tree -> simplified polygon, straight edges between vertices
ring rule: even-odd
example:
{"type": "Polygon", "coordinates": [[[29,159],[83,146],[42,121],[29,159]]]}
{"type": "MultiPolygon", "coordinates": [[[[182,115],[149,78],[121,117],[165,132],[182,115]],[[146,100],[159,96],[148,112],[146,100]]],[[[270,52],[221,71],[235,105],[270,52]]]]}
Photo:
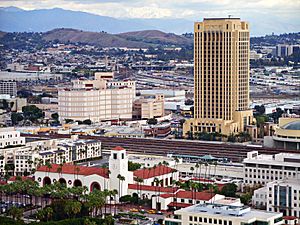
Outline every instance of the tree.
{"type": "Polygon", "coordinates": [[[220,193],[223,195],[225,195],[227,197],[236,197],[237,186],[236,185],[232,183],[227,183],[229,184],[225,184],[222,189],[220,193]]]}
{"type": "Polygon", "coordinates": [[[65,203],[65,205],[64,210],[67,215],[72,218],[74,218],[81,210],[81,203],[75,200],[67,200],[65,203]]]}
{"type": "Polygon", "coordinates": [[[91,125],[92,123],[93,122],[89,119],[87,119],[82,122],[82,123],[86,125],[91,125]]]}
{"type": "Polygon", "coordinates": [[[192,99],[188,99],[185,101],[185,105],[193,105],[194,103],[194,101],[192,99]]]}
{"type": "Polygon", "coordinates": [[[65,119],[65,123],[68,123],[66,124],[71,123],[75,121],[72,119],[65,119]]]}
{"type": "Polygon", "coordinates": [[[41,109],[40,109],[34,105],[28,105],[30,106],[26,106],[22,107],[22,111],[23,113],[24,119],[28,120],[32,122],[37,122],[38,119],[44,118],[44,115],[41,109]]]}
{"type": "Polygon", "coordinates": [[[12,124],[15,125],[16,125],[24,119],[24,118],[21,113],[19,113],[13,112],[11,115],[12,124]]]}
{"type": "Polygon", "coordinates": [[[151,118],[147,120],[147,124],[152,125],[156,125],[158,122],[156,118],[151,118]]]}
{"type": "Polygon", "coordinates": [[[133,171],[137,170],[141,168],[141,164],[132,162],[133,161],[128,161],[128,169],[129,171],[133,171]]]}
{"type": "Polygon", "coordinates": [[[255,114],[261,115],[265,114],[265,106],[264,105],[258,106],[260,105],[255,105],[254,110],[255,108],[255,114]]]}
{"type": "Polygon", "coordinates": [[[23,215],[24,210],[16,207],[17,206],[12,206],[8,212],[9,215],[13,217],[14,220],[20,220],[23,215]]]}
{"type": "Polygon", "coordinates": [[[58,113],[53,113],[52,115],[51,113],[51,118],[56,121],[58,121],[59,117],[58,113]]]}
{"type": "Polygon", "coordinates": [[[276,108],[276,111],[272,113],[271,117],[273,118],[275,123],[278,123],[279,118],[283,116],[281,115],[285,112],[280,108],[276,108]]]}

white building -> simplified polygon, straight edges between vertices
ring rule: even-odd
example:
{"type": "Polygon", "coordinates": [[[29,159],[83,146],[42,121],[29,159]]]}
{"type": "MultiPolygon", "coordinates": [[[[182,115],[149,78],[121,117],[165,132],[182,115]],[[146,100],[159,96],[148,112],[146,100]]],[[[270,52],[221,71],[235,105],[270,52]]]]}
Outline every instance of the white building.
{"type": "Polygon", "coordinates": [[[0,81],[0,95],[3,94],[13,96],[17,96],[17,85],[15,81],[0,81]]]}
{"type": "Polygon", "coordinates": [[[244,184],[249,185],[261,184],[264,185],[271,181],[286,179],[291,179],[300,180],[300,154],[281,153],[274,155],[259,155],[257,151],[247,152],[247,158],[243,159],[244,169],[244,184]]]}
{"type": "MultiPolygon", "coordinates": [[[[71,139],[55,139],[38,141],[28,142],[25,146],[15,147],[3,149],[0,153],[0,172],[3,174],[8,172],[12,175],[27,175],[33,172],[33,169],[37,168],[39,164],[44,164],[47,162],[54,164],[70,163],[92,159],[98,158],[102,156],[101,142],[97,140],[86,140],[78,139],[75,134],[71,139]],[[5,165],[13,165],[14,169],[5,170],[5,165]]],[[[24,142],[25,145],[25,139],[24,142]]]]}
{"type": "Polygon", "coordinates": [[[110,80],[114,77],[112,73],[95,73],[95,80],[85,80],[81,79],[72,81],[73,84],[71,88],[60,88],[58,92],[58,111],[61,120],[70,119],[83,121],[84,120],[89,119],[95,122],[125,119],[132,119],[132,111],[133,101],[135,97],[135,81],[116,81],[110,80]]]}
{"type": "MultiPolygon", "coordinates": [[[[195,192],[182,190],[178,190],[173,193],[169,193],[157,195],[157,196],[152,198],[152,208],[154,209],[161,210],[176,209],[183,208],[196,204],[200,204],[212,202],[217,201],[223,199],[225,199],[225,197],[226,196],[217,194],[204,191],[202,192],[195,192]]],[[[236,202],[240,204],[240,200],[238,198],[236,202]]]]}
{"type": "Polygon", "coordinates": [[[289,216],[300,217],[300,180],[283,180],[277,181],[269,182],[266,186],[259,189],[255,190],[252,200],[254,207],[264,207],[267,211],[274,212],[282,212],[284,216],[289,216]]]}
{"type": "Polygon", "coordinates": [[[25,137],[21,137],[20,134],[20,132],[16,131],[15,130],[13,127],[8,127],[10,128],[0,128],[0,149],[3,148],[12,147],[14,146],[25,145],[25,137]]]}
{"type": "Polygon", "coordinates": [[[195,205],[175,211],[175,214],[165,219],[165,225],[193,225],[197,224],[206,225],[210,224],[231,225],[278,225],[283,224],[282,213],[275,213],[267,212],[263,211],[253,210],[249,207],[241,205],[240,206],[228,204],[220,204],[216,203],[210,203],[195,205]]]}

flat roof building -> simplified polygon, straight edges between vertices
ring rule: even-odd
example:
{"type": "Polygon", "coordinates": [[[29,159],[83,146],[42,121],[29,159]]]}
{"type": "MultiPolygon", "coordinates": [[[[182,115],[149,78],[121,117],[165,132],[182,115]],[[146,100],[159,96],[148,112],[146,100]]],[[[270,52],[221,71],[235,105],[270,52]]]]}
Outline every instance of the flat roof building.
{"type": "Polygon", "coordinates": [[[201,204],[195,205],[175,211],[174,216],[170,218],[165,218],[165,225],[179,225],[202,224],[204,225],[209,224],[232,225],[279,225],[283,223],[282,213],[274,213],[256,210],[254,210],[247,206],[239,205],[222,204],[212,203],[201,204]]]}
{"type": "Polygon", "coordinates": [[[300,180],[300,154],[282,153],[271,155],[258,154],[258,151],[247,152],[247,158],[243,159],[244,169],[244,183],[247,185],[253,185],[260,184],[264,185],[269,182],[278,180],[287,179],[293,179],[300,180]]]}

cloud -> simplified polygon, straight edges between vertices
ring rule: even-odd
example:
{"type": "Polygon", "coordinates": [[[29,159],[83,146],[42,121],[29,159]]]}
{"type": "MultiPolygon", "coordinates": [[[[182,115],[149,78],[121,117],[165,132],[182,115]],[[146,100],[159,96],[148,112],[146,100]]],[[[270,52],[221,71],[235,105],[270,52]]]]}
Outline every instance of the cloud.
{"type": "Polygon", "coordinates": [[[58,7],[70,10],[82,11],[101,15],[119,18],[184,18],[192,20],[198,20],[204,17],[223,17],[229,15],[239,16],[247,18],[257,15],[272,15],[275,17],[282,17],[288,20],[294,20],[295,18],[300,22],[300,0],[213,0],[215,1],[207,0],[0,0],[0,6],[14,6],[26,9],[37,9],[58,7]]]}

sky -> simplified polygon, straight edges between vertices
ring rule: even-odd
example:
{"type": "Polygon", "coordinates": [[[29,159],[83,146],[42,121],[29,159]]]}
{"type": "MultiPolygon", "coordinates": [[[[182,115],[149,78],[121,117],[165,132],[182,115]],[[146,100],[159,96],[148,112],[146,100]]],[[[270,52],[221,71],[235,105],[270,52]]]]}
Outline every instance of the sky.
{"type": "Polygon", "coordinates": [[[300,22],[300,0],[0,0],[0,7],[14,6],[29,10],[36,9],[53,8],[57,7],[70,10],[83,11],[100,15],[109,16],[119,18],[183,18],[191,20],[196,20],[203,17],[222,17],[230,15],[247,18],[259,16],[263,19],[264,15],[270,18],[270,15],[274,15],[287,21],[294,21],[296,19],[300,22]]]}

